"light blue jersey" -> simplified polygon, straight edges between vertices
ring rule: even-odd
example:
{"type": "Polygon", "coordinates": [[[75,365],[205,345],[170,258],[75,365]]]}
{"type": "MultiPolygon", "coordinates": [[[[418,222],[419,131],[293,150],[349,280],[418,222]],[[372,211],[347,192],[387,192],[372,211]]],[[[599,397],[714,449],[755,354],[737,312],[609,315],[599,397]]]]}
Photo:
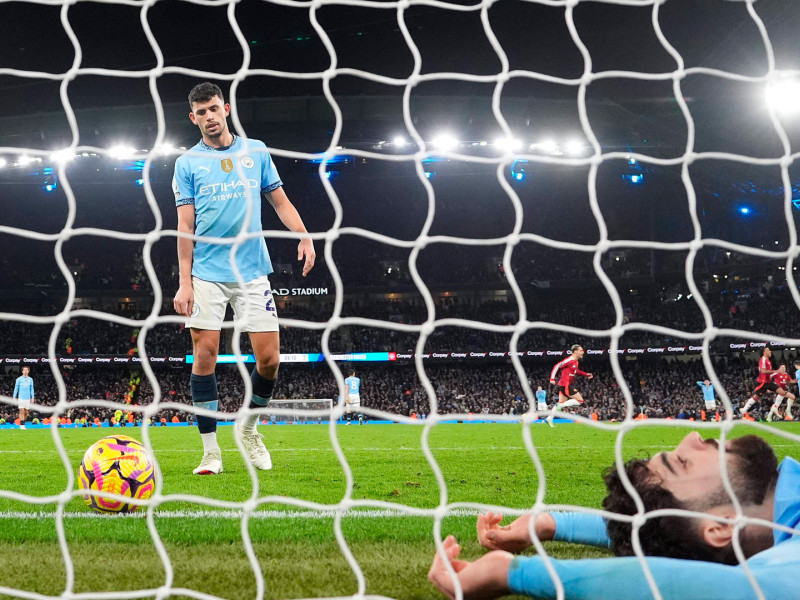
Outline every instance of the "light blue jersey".
{"type": "Polygon", "coordinates": [[[357,377],[351,376],[345,379],[345,384],[348,389],[349,395],[354,396],[358,396],[360,393],[360,386],[361,380],[357,377]]]}
{"type": "Polygon", "coordinates": [[[703,381],[698,381],[697,384],[701,387],[703,394],[704,400],[707,402],[715,402],[715,394],[713,384],[710,383],[706,386],[703,381]]]}
{"type": "Polygon", "coordinates": [[[546,399],[547,393],[543,390],[539,390],[535,392],[535,396],[538,404],[546,404],[546,399]]]}
{"type": "MultiPolygon", "coordinates": [[[[244,140],[234,135],[234,141],[229,147],[217,149],[200,142],[190,150],[200,155],[185,154],[177,158],[173,180],[173,189],[177,206],[193,204],[195,209],[195,236],[233,238],[245,228],[248,233],[262,231],[261,214],[261,192],[268,193],[283,185],[264,143],[253,139],[244,140]],[[245,224],[248,195],[251,207],[249,222],[245,224]]],[[[219,244],[197,241],[193,253],[192,275],[203,280],[222,283],[237,281],[230,261],[233,244],[219,244]]],[[[273,269],[263,236],[245,240],[236,250],[236,262],[243,281],[247,282],[271,273],[273,269]]]]}
{"type": "MultiPolygon", "coordinates": [[[[732,600],[756,600],[757,596],[742,565],[729,565],[707,562],[655,557],[646,557],[645,561],[654,578],[663,600],[707,600],[713,598],[732,600]]],[[[602,559],[552,560],[551,564],[563,585],[565,600],[639,600],[653,597],[639,559],[634,556],[602,559]]],[[[800,535],[774,530],[772,547],[754,555],[747,560],[747,565],[767,600],[797,599],[797,574],[800,570],[800,535]]],[[[518,556],[510,565],[507,582],[512,593],[526,595],[539,599],[556,599],[556,587],[541,556],[518,556]]],[[[797,530],[800,520],[800,463],[787,456],[780,466],[774,501],[774,523],[797,530]]],[[[604,520],[598,515],[567,515],[556,518],[556,540],[576,542],[608,547],[608,536],[603,534],[604,520]]]]}
{"type": "Polygon", "coordinates": [[[21,376],[16,379],[14,392],[12,397],[22,400],[30,400],[34,399],[34,388],[33,379],[29,376],[21,376]]]}

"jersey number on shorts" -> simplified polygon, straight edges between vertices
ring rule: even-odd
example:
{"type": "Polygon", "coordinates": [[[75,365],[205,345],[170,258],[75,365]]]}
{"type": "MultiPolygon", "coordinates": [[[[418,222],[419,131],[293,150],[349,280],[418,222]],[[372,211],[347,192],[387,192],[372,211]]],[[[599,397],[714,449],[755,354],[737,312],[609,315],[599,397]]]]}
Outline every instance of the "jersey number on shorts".
{"type": "Polygon", "coordinates": [[[275,311],[274,300],[271,294],[271,290],[267,290],[264,295],[268,297],[266,305],[266,311],[270,312],[274,312],[275,311]]]}

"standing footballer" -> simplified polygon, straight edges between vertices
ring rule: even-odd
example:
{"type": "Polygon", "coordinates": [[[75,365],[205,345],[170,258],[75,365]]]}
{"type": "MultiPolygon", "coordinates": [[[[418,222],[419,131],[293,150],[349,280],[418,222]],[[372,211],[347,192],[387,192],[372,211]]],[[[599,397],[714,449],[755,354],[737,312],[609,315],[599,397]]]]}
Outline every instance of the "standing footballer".
{"type": "Polygon", "coordinates": [[[30,411],[31,404],[34,402],[34,388],[33,379],[29,376],[30,368],[26,366],[22,368],[22,375],[16,379],[15,386],[12,397],[19,399],[19,411],[20,429],[26,429],[26,424],[30,411]]]}
{"type": "MultiPolygon", "coordinates": [[[[243,284],[239,284],[232,263],[234,252],[230,239],[241,233],[253,233],[262,231],[260,195],[265,197],[288,230],[303,234],[307,231],[299,214],[284,192],[280,178],[264,143],[256,140],[243,140],[230,131],[227,123],[230,107],[218,85],[207,82],[194,86],[189,95],[190,119],[200,130],[203,139],[176,161],[173,185],[178,215],[178,232],[206,238],[195,243],[188,237],[179,237],[177,243],[180,283],[173,302],[176,312],[187,317],[192,336],[194,360],[190,382],[193,406],[217,411],[218,395],[215,373],[221,328],[227,306],[231,304],[237,318],[243,320],[242,330],[248,333],[256,359],[256,366],[251,375],[253,393],[249,408],[265,407],[271,399],[279,367],[280,355],[278,318],[268,276],[273,269],[263,236],[249,237],[235,248],[235,263],[243,284]]],[[[217,474],[223,470],[220,448],[216,438],[216,418],[196,415],[205,453],[194,474],[217,474]]],[[[264,470],[272,468],[271,458],[256,428],[258,415],[250,415],[237,428],[254,467],[264,470]]],[[[298,246],[298,260],[304,260],[303,277],[314,267],[315,253],[311,238],[303,237],[298,246]]]]}

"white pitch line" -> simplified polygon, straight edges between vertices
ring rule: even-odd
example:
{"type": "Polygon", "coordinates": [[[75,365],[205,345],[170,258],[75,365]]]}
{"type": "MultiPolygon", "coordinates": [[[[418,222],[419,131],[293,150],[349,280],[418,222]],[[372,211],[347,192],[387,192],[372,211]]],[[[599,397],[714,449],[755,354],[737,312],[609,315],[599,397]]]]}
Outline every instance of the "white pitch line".
{"type": "MultiPolygon", "coordinates": [[[[458,447],[432,447],[431,451],[456,451],[460,452],[469,451],[502,450],[526,450],[526,446],[493,446],[471,447],[464,446],[458,447]]],[[[343,448],[344,453],[359,451],[379,452],[384,451],[388,452],[399,451],[422,451],[421,447],[356,447],[348,448],[343,448]]],[[[334,452],[333,448],[305,448],[269,448],[270,453],[277,452],[334,452]]],[[[0,450],[0,454],[22,454],[41,453],[54,454],[55,450],[0,450]]],[[[198,454],[200,449],[158,449],[155,454],[180,453],[198,454]]],[[[550,449],[563,450],[577,450],[575,445],[547,445],[535,445],[538,450],[550,449]]],[[[637,450],[644,450],[651,449],[664,450],[664,445],[638,445],[631,443],[631,448],[637,450]]],[[[770,444],[774,448],[800,448],[800,443],[796,444],[770,444]]],[[[85,450],[66,450],[67,454],[83,455],[85,450]]],[[[240,454],[239,449],[223,449],[222,452],[240,454]]],[[[592,450],[592,448],[582,447],[582,451],[592,450]]]]}
{"type": "MultiPolygon", "coordinates": [[[[338,512],[333,510],[317,511],[288,511],[269,510],[252,512],[249,518],[258,519],[327,519],[334,518],[338,512]]],[[[173,519],[206,519],[210,518],[237,519],[241,520],[243,516],[243,511],[224,510],[216,511],[199,511],[156,511],[156,518],[173,519]]],[[[434,518],[433,512],[437,509],[430,509],[431,515],[419,515],[397,510],[356,510],[348,511],[343,514],[343,518],[396,518],[407,517],[434,518]]],[[[64,513],[64,519],[142,519],[146,517],[146,511],[141,510],[134,513],[116,514],[105,514],[86,512],[64,513]]],[[[0,511],[0,519],[42,520],[54,518],[55,512],[44,512],[0,511]]],[[[454,509],[448,512],[448,516],[476,516],[482,512],[474,509],[454,509]]],[[[518,510],[512,510],[508,514],[515,514],[525,512],[518,510]]]]}

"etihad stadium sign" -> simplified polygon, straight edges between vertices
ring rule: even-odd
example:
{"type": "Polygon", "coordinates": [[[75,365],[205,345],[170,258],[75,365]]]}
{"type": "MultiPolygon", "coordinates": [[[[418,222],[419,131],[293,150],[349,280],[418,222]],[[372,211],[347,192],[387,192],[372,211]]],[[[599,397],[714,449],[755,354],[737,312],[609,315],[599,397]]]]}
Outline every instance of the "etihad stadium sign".
{"type": "Polygon", "coordinates": [[[304,288],[273,288],[272,293],[279,296],[320,296],[329,294],[327,287],[323,288],[311,287],[307,288],[303,287],[304,288]]]}

